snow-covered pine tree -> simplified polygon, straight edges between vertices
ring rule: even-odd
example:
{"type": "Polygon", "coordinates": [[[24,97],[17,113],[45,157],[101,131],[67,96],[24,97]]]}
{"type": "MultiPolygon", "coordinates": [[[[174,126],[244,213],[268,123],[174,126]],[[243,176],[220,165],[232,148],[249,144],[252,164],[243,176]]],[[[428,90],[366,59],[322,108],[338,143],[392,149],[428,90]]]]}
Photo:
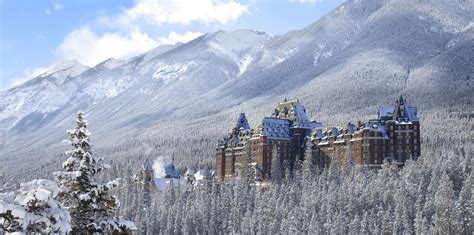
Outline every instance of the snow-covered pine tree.
{"type": "Polygon", "coordinates": [[[22,233],[38,233],[45,234],[54,233],[65,234],[71,231],[70,221],[70,217],[69,213],[55,198],[58,192],[57,184],[53,181],[42,179],[38,179],[25,183],[21,183],[20,188],[14,192],[0,194],[0,235],[4,232],[13,233],[17,232],[22,233]]]}
{"type": "Polygon", "coordinates": [[[473,202],[472,187],[472,174],[467,175],[462,189],[459,194],[459,197],[456,203],[456,207],[457,219],[456,219],[459,223],[459,227],[457,232],[461,234],[472,234],[474,230],[473,222],[474,214],[472,206],[473,202]]]}
{"type": "Polygon", "coordinates": [[[447,234],[456,234],[456,230],[459,226],[460,221],[456,221],[455,214],[456,216],[456,210],[454,198],[453,185],[448,175],[446,173],[442,175],[440,183],[435,196],[434,202],[435,206],[435,211],[434,220],[435,220],[433,233],[440,234],[446,233],[447,234]]]}
{"type": "Polygon", "coordinates": [[[110,190],[118,185],[118,181],[114,180],[106,183],[100,183],[96,182],[94,177],[99,173],[110,167],[103,163],[103,159],[94,157],[91,151],[91,146],[89,142],[90,133],[87,129],[88,124],[82,111],[77,112],[76,128],[68,131],[67,132],[71,139],[63,141],[74,148],[65,152],[69,158],[63,163],[64,171],[54,173],[57,181],[60,187],[58,198],[70,211],[73,233],[95,233],[93,232],[105,233],[113,231],[124,231],[136,229],[133,222],[120,219],[113,216],[114,212],[118,206],[119,202],[116,197],[109,194],[110,190]]]}

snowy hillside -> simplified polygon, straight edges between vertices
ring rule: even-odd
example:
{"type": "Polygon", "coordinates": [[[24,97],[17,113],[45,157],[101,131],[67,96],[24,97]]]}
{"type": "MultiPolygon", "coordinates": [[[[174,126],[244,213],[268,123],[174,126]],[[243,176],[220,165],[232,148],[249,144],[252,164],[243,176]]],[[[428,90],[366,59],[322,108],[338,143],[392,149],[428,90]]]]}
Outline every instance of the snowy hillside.
{"type": "Polygon", "coordinates": [[[20,86],[0,92],[0,157],[6,164],[0,166],[0,172],[11,172],[5,166],[18,164],[30,169],[38,166],[30,166],[22,160],[50,159],[62,149],[59,145],[77,110],[82,109],[88,114],[96,143],[105,155],[125,164],[132,158],[137,158],[137,165],[146,152],[161,151],[182,160],[192,157],[205,161],[212,161],[216,137],[224,134],[242,111],[246,111],[252,127],[284,96],[299,98],[313,117],[327,124],[339,124],[350,118],[371,116],[378,105],[390,103],[401,93],[424,114],[432,110],[454,110],[472,114],[472,102],[474,66],[474,24],[472,16],[474,9],[472,1],[372,0],[349,0],[306,28],[271,37],[262,32],[253,30],[221,31],[204,35],[185,44],[161,46],[137,57],[124,61],[110,59],[92,68],[74,65],[59,68],[31,80],[20,86]],[[112,143],[134,146],[136,154],[112,151],[112,143]],[[183,149],[177,143],[199,147],[183,149]],[[39,151],[43,154],[31,155],[32,151],[39,151]]]}

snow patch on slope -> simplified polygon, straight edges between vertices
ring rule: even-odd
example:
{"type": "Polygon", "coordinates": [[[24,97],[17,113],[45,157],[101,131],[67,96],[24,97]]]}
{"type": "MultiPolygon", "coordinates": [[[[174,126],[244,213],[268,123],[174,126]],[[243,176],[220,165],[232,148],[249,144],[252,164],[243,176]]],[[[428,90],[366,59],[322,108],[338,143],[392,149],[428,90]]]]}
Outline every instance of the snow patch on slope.
{"type": "Polygon", "coordinates": [[[247,69],[248,65],[252,62],[253,58],[251,55],[245,55],[241,60],[239,64],[239,76],[243,74],[247,69]]]}
{"type": "Polygon", "coordinates": [[[135,83],[131,78],[125,78],[116,79],[109,77],[105,77],[107,78],[102,78],[98,79],[95,83],[85,89],[85,93],[91,97],[95,100],[106,98],[111,98],[116,96],[123,91],[135,83]]]}
{"type": "Polygon", "coordinates": [[[163,62],[158,64],[156,72],[151,76],[155,79],[161,80],[167,83],[176,79],[181,80],[183,79],[185,74],[190,70],[198,66],[198,63],[195,61],[191,61],[188,63],[179,63],[171,64],[165,63],[163,62]]]}

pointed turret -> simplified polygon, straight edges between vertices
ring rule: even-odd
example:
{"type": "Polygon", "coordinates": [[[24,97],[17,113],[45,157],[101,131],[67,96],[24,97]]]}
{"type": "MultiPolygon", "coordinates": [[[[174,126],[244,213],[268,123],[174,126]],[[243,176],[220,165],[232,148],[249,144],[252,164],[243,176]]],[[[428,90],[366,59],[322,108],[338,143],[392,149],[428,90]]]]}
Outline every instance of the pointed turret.
{"type": "Polygon", "coordinates": [[[399,105],[404,105],[405,104],[405,100],[403,98],[402,94],[401,94],[398,101],[399,105]]]}
{"type": "Polygon", "coordinates": [[[249,124],[247,120],[244,112],[243,111],[240,115],[238,120],[237,121],[237,125],[236,123],[235,129],[240,130],[241,128],[244,129],[250,129],[250,128],[249,124]]]}
{"type": "Polygon", "coordinates": [[[411,121],[418,120],[416,108],[411,106],[408,106],[405,99],[404,99],[402,95],[400,95],[400,97],[397,101],[394,110],[392,118],[393,120],[402,121],[411,121]]]}
{"type": "Polygon", "coordinates": [[[402,120],[407,117],[405,117],[405,110],[403,97],[401,94],[399,98],[396,102],[396,105],[393,114],[393,120],[402,120]]]}

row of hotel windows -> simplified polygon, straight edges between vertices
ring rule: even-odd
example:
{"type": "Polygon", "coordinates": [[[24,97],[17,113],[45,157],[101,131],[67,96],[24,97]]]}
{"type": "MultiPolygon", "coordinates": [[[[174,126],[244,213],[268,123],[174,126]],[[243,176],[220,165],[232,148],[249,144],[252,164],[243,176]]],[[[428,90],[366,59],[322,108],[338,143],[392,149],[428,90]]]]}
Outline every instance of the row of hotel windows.
{"type": "MultiPolygon", "coordinates": [[[[394,135],[398,137],[396,138],[402,138],[406,136],[407,137],[411,137],[408,132],[407,134],[401,133],[390,133],[389,131],[388,136],[391,137],[394,135]]],[[[415,137],[419,134],[416,132],[411,132],[413,133],[413,137],[415,137]]]]}
{"type": "MultiPolygon", "coordinates": [[[[363,135],[363,137],[370,137],[368,136],[375,137],[381,137],[382,135],[382,133],[380,132],[370,132],[373,134],[369,135],[369,132],[364,132],[363,135]]],[[[395,133],[395,134],[397,137],[398,138],[403,138],[403,136],[409,136],[409,134],[399,133],[395,133]]],[[[390,137],[392,137],[394,134],[394,133],[389,132],[388,135],[390,137]]],[[[415,137],[417,136],[417,132],[413,132],[413,136],[415,137]]]]}
{"type": "MultiPolygon", "coordinates": [[[[407,130],[405,129],[411,130],[409,129],[417,130],[418,126],[417,125],[413,125],[413,127],[412,129],[412,125],[408,124],[409,125],[395,125],[395,130],[407,130]]],[[[393,131],[394,127],[394,125],[390,125],[390,131],[393,131]]]]}
{"type": "MultiPolygon", "coordinates": [[[[403,139],[404,139],[406,144],[410,144],[410,138],[397,138],[397,143],[400,144],[401,144],[403,139]]],[[[365,145],[369,144],[369,140],[364,138],[363,143],[365,145]]],[[[378,144],[379,141],[380,143],[380,140],[372,140],[371,143],[374,144],[378,144]]],[[[416,144],[417,144],[418,140],[417,139],[413,139],[413,143],[416,144]]],[[[394,141],[392,138],[390,141],[390,144],[394,145],[394,141]]],[[[385,141],[381,141],[382,145],[385,145],[386,142],[385,141]]]]}

